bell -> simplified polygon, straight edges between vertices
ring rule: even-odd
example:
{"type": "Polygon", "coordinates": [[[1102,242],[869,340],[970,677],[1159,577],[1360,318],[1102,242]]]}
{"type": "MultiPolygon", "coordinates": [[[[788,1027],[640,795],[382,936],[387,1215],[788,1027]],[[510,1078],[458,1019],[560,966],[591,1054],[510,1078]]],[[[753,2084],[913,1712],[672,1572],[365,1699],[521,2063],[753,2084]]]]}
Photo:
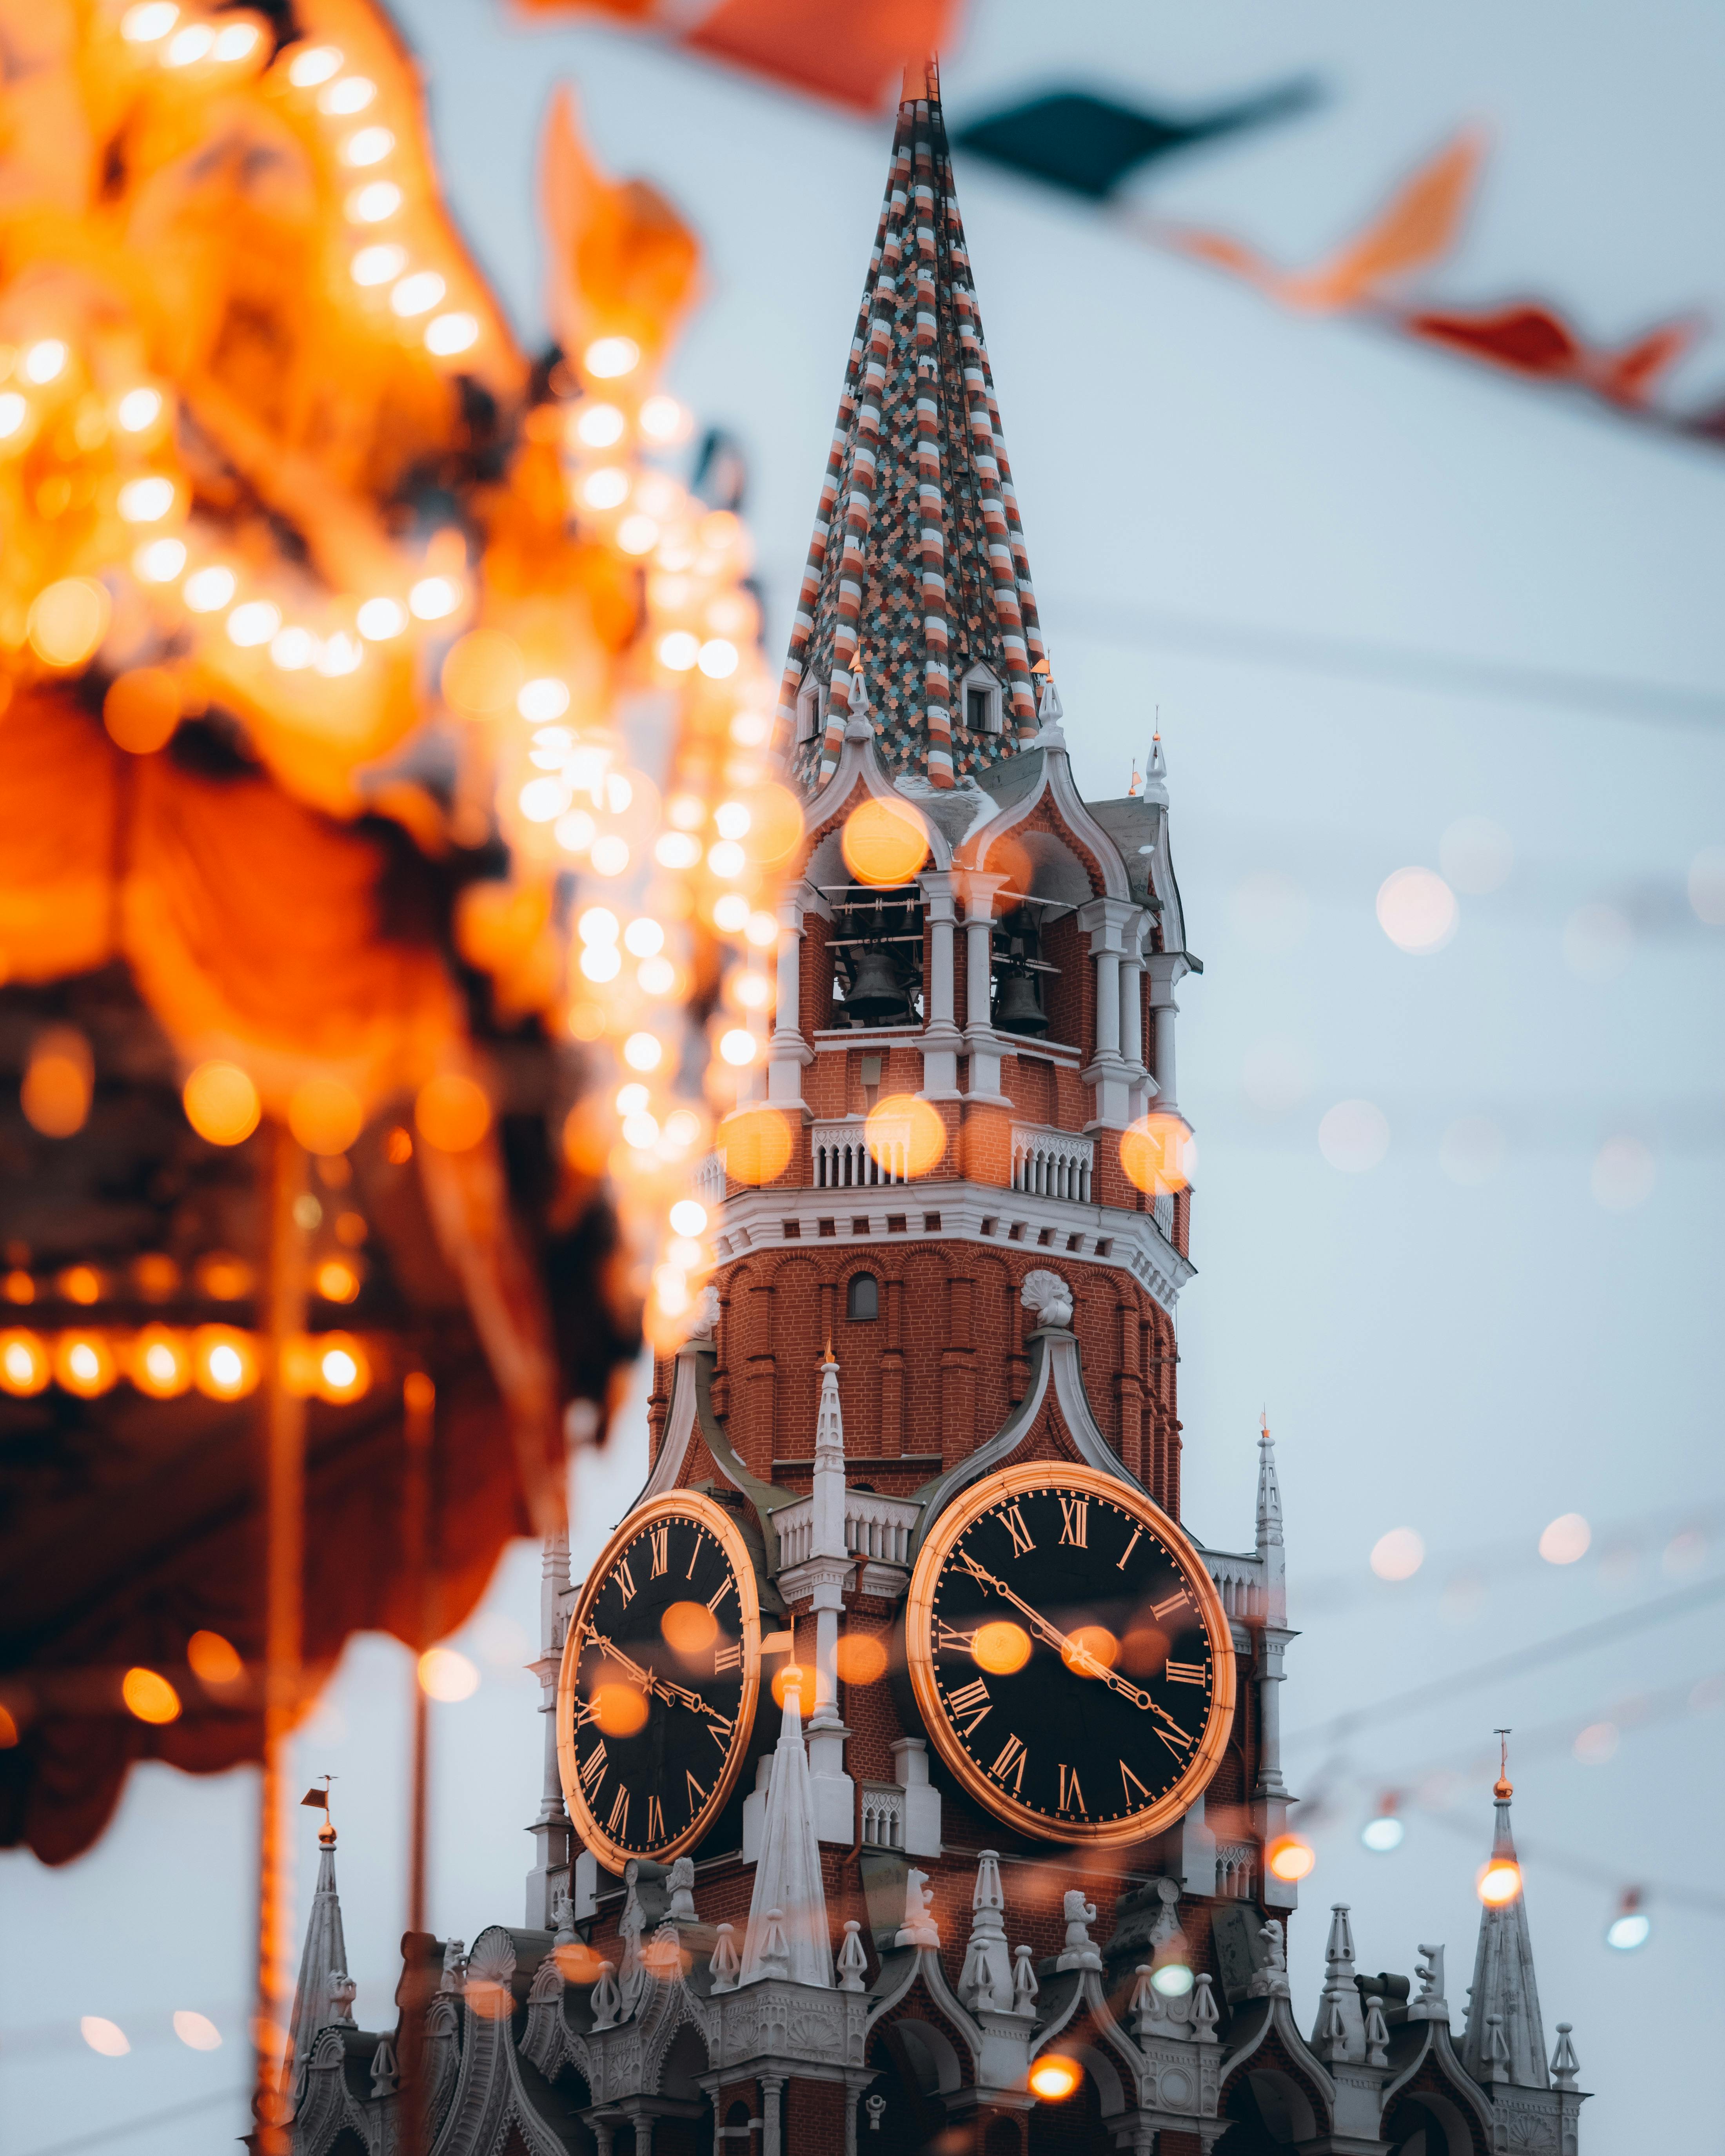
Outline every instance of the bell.
{"type": "Polygon", "coordinates": [[[1046,1034],[1049,1024],[1042,1009],[1036,978],[1029,972],[1013,969],[1002,973],[993,1014],[993,1024],[997,1030],[1039,1037],[1046,1034]]]}
{"type": "Polygon", "coordinates": [[[889,1024],[909,1019],[910,1004],[890,954],[880,947],[865,947],[855,953],[845,1008],[850,1019],[864,1025],[889,1024]]]}

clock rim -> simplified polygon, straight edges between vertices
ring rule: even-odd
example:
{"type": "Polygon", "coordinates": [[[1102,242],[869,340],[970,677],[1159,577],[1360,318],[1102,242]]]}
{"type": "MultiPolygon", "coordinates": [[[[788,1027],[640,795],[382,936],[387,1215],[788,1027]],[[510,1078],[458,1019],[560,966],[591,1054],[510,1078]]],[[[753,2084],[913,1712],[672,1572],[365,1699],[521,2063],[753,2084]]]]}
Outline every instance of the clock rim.
{"type": "Polygon", "coordinates": [[[611,1534],[591,1566],[572,1613],[561,1654],[556,1696],[557,1758],[563,1799],[579,1840],[608,1869],[620,1877],[631,1860],[668,1863],[699,1845],[733,1792],[751,1742],[760,1686],[760,1599],[752,1558],[741,1530],[723,1507],[698,1491],[662,1492],[631,1512],[611,1534]],[[714,1790],[699,1815],[679,1835],[650,1853],[622,1847],[598,1824],[580,1790],[571,1712],[579,1652],[580,1627],[617,1558],[655,1519],[697,1520],[719,1539],[738,1581],[743,1637],[743,1686],[735,1738],[714,1790]]]}
{"type": "Polygon", "coordinates": [[[1147,1493],[1102,1471],[1074,1463],[1039,1460],[999,1470],[958,1493],[929,1529],[915,1562],[906,1603],[906,1658],[917,1710],[942,1761],[970,1796],[1003,1824],[1042,1841],[1095,1846],[1136,1843],[1163,1831],[1186,1814],[1214,1776],[1231,1733],[1237,1693],[1236,1654],[1221,1596],[1197,1547],[1178,1523],[1147,1493]],[[1143,1516],[1143,1523],[1167,1544],[1189,1581],[1209,1636],[1215,1677],[1209,1717],[1191,1762],[1168,1794],[1125,1820],[1055,1825],[1047,1815],[1003,1794],[979,1768],[952,1732],[937,1694],[932,1645],[933,1585],[957,1540],[975,1519],[1004,1496],[1062,1487],[1109,1500],[1143,1516]]]}

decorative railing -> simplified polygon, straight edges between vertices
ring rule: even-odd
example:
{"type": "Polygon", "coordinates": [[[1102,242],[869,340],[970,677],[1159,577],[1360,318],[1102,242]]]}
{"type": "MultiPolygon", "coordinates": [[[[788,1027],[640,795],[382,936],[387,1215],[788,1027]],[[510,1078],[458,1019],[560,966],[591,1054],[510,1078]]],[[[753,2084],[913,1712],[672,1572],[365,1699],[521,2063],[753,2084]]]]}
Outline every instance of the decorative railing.
{"type": "Polygon", "coordinates": [[[1174,1234],[1174,1199],[1171,1194],[1160,1194],[1154,1198],[1153,1210],[1157,1228],[1167,1242],[1173,1245],[1174,1234]]]}
{"type": "MultiPolygon", "coordinates": [[[[847,1553],[860,1560],[909,1568],[910,1541],[921,1511],[916,1502],[870,1491],[847,1489],[845,1507],[845,1538],[847,1553]]],[[[779,1539],[781,1567],[787,1569],[808,1561],[813,1553],[814,1521],[812,1496],[782,1508],[773,1517],[779,1539]]]]}
{"type": "Polygon", "coordinates": [[[1012,1188],[1026,1194],[1086,1202],[1090,1200],[1094,1152],[1093,1141],[1090,1137],[1015,1122],[1011,1127],[1012,1188]]]}
{"type": "Polygon", "coordinates": [[[725,1193],[726,1168],[722,1151],[706,1154],[695,1170],[691,1186],[692,1194],[711,1209],[721,1204],[725,1193]]]}
{"type": "Polygon", "coordinates": [[[901,1850],[904,1845],[905,1827],[905,1792],[897,1785],[865,1782],[862,1789],[862,1840],[865,1845],[901,1850]]]}
{"type": "Polygon", "coordinates": [[[1217,1845],[1217,1897],[1244,1901],[1251,1898],[1256,1854],[1255,1845],[1249,1843],[1217,1845]]]}
{"type": "Polygon", "coordinates": [[[817,1188],[871,1188],[905,1183],[909,1178],[911,1129],[909,1122],[876,1121],[865,1138],[865,1124],[860,1118],[814,1123],[812,1137],[814,1183],[817,1188]]]}
{"type": "Polygon", "coordinates": [[[1219,1593],[1225,1613],[1230,1619],[1262,1622],[1265,1614],[1266,1583],[1263,1564],[1255,1554],[1205,1552],[1205,1563],[1219,1593]]]}

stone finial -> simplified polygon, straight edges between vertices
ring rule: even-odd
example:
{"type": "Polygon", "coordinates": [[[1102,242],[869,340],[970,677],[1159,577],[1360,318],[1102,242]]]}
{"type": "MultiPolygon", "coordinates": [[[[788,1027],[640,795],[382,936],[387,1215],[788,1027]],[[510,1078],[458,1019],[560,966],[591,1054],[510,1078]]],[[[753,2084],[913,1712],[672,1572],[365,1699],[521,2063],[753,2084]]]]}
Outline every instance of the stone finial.
{"type": "Polygon", "coordinates": [[[773,1978],[788,1979],[790,1974],[790,1948],[785,1928],[783,1911],[776,1907],[767,1911],[759,1949],[759,1974],[762,1979],[773,1978]]]}
{"type": "Polygon", "coordinates": [[[695,1924],[700,1921],[693,1897],[695,1868],[693,1860],[685,1856],[674,1860],[669,1876],[670,1901],[666,1914],[667,1921],[672,1923],[695,1924]]]}
{"type": "Polygon", "coordinates": [[[591,1999],[595,2031],[608,2030],[617,2025],[623,1998],[615,1980],[613,1964],[605,1961],[601,1963],[598,1977],[593,1987],[591,1999]]]}
{"type": "Polygon", "coordinates": [[[574,1901],[568,1880],[565,1878],[556,1881],[552,1887],[550,1911],[555,1946],[563,1946],[573,1943],[577,1937],[574,1926],[574,1901]]]}
{"type": "Polygon", "coordinates": [[[1449,2020],[1449,2010],[1445,1996],[1445,1948],[1443,1945],[1421,1943],[1417,1950],[1425,1959],[1416,1965],[1415,1974],[1421,1989],[1408,2009],[1409,2020],[1449,2020]]]}
{"type": "Polygon", "coordinates": [[[1142,2036],[1151,2033],[1155,2025],[1165,2023],[1168,2017],[1165,2000],[1153,1984],[1152,1968],[1141,1963],[1136,1969],[1134,1988],[1130,1999],[1128,2011],[1134,2034],[1142,2036]]]}
{"type": "Polygon", "coordinates": [[[959,1984],[959,1998],[973,2010],[1011,2010],[1013,1994],[1011,1966],[1004,1923],[1004,1901],[997,1851],[980,1851],[972,1900],[973,1925],[959,1984]]]}
{"type": "Polygon", "coordinates": [[[716,1288],[710,1285],[702,1289],[696,1299],[691,1312],[685,1341],[691,1343],[711,1342],[714,1337],[720,1315],[720,1301],[716,1288]]]}
{"type": "Polygon", "coordinates": [[[736,1989],[740,1974],[741,1964],[732,1925],[725,1922],[719,1924],[709,1965],[712,1979],[711,1989],[716,1993],[736,1989]]]}
{"type": "Polygon", "coordinates": [[[1062,1905],[1065,1922],[1065,1946],[1056,1962],[1056,1970],[1092,1969],[1100,1972],[1103,1967],[1100,1950],[1089,1935],[1088,1925],[1096,1918],[1096,1907],[1087,1900],[1081,1890],[1066,1890],[1062,1905]]]}
{"type": "Polygon", "coordinates": [[[1486,2017],[1487,2035],[1485,2048],[1485,2078],[1491,2083],[1507,2082],[1511,2077],[1511,2054],[1504,2035],[1503,2015],[1492,2012],[1486,2017]]]}
{"type": "Polygon", "coordinates": [[[392,2038],[387,2033],[380,2036],[370,2064],[372,2099],[376,2100],[397,2095],[399,2086],[399,2068],[392,2038]]]}
{"type": "Polygon", "coordinates": [[[1060,1276],[1046,1269],[1035,1269],[1027,1275],[1021,1286],[1021,1305],[1035,1316],[1039,1327],[1069,1328],[1072,1324],[1074,1308],[1071,1291],[1060,1276]]]}
{"type": "Polygon", "coordinates": [[[939,1948],[940,1937],[933,1907],[933,1897],[927,1884],[927,1874],[912,1866],[907,1872],[904,1921],[894,1940],[896,1948],[939,1948]]]}
{"type": "Polygon", "coordinates": [[[867,1965],[867,1955],[860,1938],[860,1926],[856,1919],[848,1919],[845,1925],[845,1938],[836,1963],[839,1977],[839,1988],[841,1991],[860,1992],[864,1989],[867,1965]]]}
{"type": "Polygon", "coordinates": [[[1195,1979],[1195,1989],[1192,2013],[1195,2041],[1211,2045],[1217,2041],[1215,2029],[1220,2017],[1219,2011],[1213,1994],[1212,1979],[1208,1973],[1199,1971],[1195,1979]]]}
{"type": "Polygon", "coordinates": [[[1260,1928],[1259,1936],[1264,1945],[1266,1956],[1264,1964],[1255,1970],[1248,1985],[1249,1997],[1291,1997],[1291,1989],[1286,1966],[1284,1931],[1281,1921],[1272,1918],[1260,1928]]]}
{"type": "Polygon", "coordinates": [[[354,2021],[352,2006],[357,1988],[356,1981],[344,1970],[339,1969],[331,1973],[329,1982],[329,1995],[331,2019],[336,2022],[352,2026],[354,2021]]]}
{"type": "Polygon", "coordinates": [[[1363,2010],[1355,1979],[1355,1953],[1348,1904],[1334,1904],[1326,1949],[1326,1969],[1314,2040],[1326,2061],[1362,2061],[1364,2056],[1363,2010]]]}
{"type": "Polygon", "coordinates": [[[1549,2066],[1554,2085],[1560,2089],[1574,2091],[1577,2087],[1579,2068],[1579,2061],[1571,2040],[1573,2025],[1566,2021],[1557,2024],[1558,2041],[1549,2066]]]}
{"type": "Polygon", "coordinates": [[[1379,2068],[1387,2067],[1389,2061],[1388,2048],[1389,2031],[1384,2012],[1384,1999],[1374,1993],[1367,1998],[1364,2026],[1367,2065],[1379,2068]]]}
{"type": "Polygon", "coordinates": [[[1034,2001],[1040,1992],[1040,1985],[1034,1969],[1032,1950],[1028,1944],[1021,1943],[1014,1951],[1012,2012],[1025,2019],[1034,2019],[1034,2001]]]}
{"type": "Polygon", "coordinates": [[[1284,1542],[1282,1503],[1276,1465],[1274,1442],[1265,1411],[1260,1420],[1259,1481],[1257,1496],[1256,1548],[1261,1557],[1270,1547],[1281,1547],[1284,1542]]]}

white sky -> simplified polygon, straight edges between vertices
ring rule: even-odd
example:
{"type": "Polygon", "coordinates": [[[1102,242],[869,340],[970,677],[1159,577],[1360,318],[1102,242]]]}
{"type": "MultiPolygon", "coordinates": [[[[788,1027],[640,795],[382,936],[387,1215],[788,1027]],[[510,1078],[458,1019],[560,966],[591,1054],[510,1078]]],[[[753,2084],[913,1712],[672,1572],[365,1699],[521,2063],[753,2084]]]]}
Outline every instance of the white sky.
{"type": "MultiPolygon", "coordinates": [[[[1081,785],[1120,793],[1160,706],[1188,925],[1208,971],[1183,990],[1179,1091],[1201,1143],[1194,1283],[1181,1312],[1188,1523],[1216,1544],[1250,1536],[1257,1412],[1266,1403],[1280,1443],[1296,1625],[1282,1720],[1290,1732],[1718,1573],[1725,1486],[1711,1436],[1720,1391],[1725,933],[1697,922],[1683,882],[1697,850],[1725,844],[1725,726],[1481,695],[1194,647],[1193,623],[1725,695],[1725,452],[1681,444],[1358,326],[1289,317],[1205,271],[1144,252],[1082,211],[960,157],[958,181],[1035,578],[1081,785]],[[1441,834],[1472,814],[1510,834],[1516,866],[1435,957],[1405,956],[1377,927],[1373,897],[1389,870],[1439,865],[1441,834]],[[1388,1119],[1388,1158],[1359,1174],[1327,1166],[1316,1134],[1327,1109],[1363,1098],[1388,1119]],[[1508,1147],[1491,1180],[1458,1187],[1439,1168],[1443,1133],[1464,1116],[1493,1120],[1508,1147]],[[1598,1148],[1619,1136],[1651,1149],[1651,1194],[1620,1212],[1592,1194],[1598,1148]],[[1544,1524],[1573,1509],[1594,1523],[1595,1554],[1562,1572],[1532,1554],[1544,1524]],[[1387,1587],[1366,1566],[1378,1535],[1413,1526],[1430,1553],[1414,1580],[1387,1587]],[[1587,978],[1612,957],[1576,911],[1601,904],[1632,924],[1617,970],[1587,978]],[[1685,1522],[1712,1521],[1702,1548],[1660,1554],[1685,1522]]],[[[1608,343],[1694,306],[1725,316],[1716,214],[1725,192],[1725,18],[1705,5],[1568,4],[1106,6],[984,0],[944,74],[952,123],[1055,81],[1196,104],[1309,69],[1329,90],[1317,111],[1168,167],[1145,192],[1165,213],[1230,227],[1287,262],[1311,260],[1352,232],[1394,179],[1466,120],[1486,120],[1495,141],[1476,215],[1434,289],[1457,304],[1543,296],[1608,343]]],[[[1445,1940],[1457,2021],[1471,1969],[1493,1724],[1536,1729],[1514,1772],[1546,2025],[1575,2023],[1589,2156],[1715,2142],[1707,2065],[1725,1892],[1716,1830],[1725,1715],[1683,1710],[1687,1687],[1725,1664],[1717,1604],[1426,1712],[1363,1726],[1341,1756],[1296,1748],[1292,1785],[1332,1796],[1291,1949],[1297,2011],[1312,2018],[1328,1902],[1351,1900],[1362,1965],[1411,1971],[1418,1940],[1445,1940]],[[1411,1806],[1402,1851],[1373,1859],[1356,1838],[1378,1790],[1438,1767],[1456,1770],[1447,1811],[1411,1806]],[[1645,1951],[1619,1958],[1599,1944],[1618,1887],[1666,1882],[1645,1951]],[[1623,1733],[1606,1763],[1576,1760],[1574,1732],[1612,1719],[1623,1733]]],[[[539,335],[531,150],[550,85],[573,80],[602,159],[655,180],[694,218],[709,253],[709,296],[673,367],[673,386],[745,442],[778,664],[885,175],[889,123],[862,125],[603,30],[509,27],[486,0],[416,0],[402,12],[429,64],[439,146],[457,211],[526,333],[539,335]]],[[[251,1782],[141,1773],[107,1840],[64,1872],[4,1861],[0,2117],[18,2156],[244,2082],[251,1782]],[[168,2030],[175,2005],[213,2014],[225,2047],[193,2055],[168,2030]],[[80,2014],[119,2020],[135,2049],[105,2061],[77,2037],[80,2014]]],[[[465,1936],[518,1916],[539,1768],[536,1686],[516,1671],[536,1620],[536,1551],[509,1560],[468,1645],[486,1673],[473,1701],[439,1711],[433,1923],[465,1936]]],[[[404,1657],[386,1641],[359,1640],[300,1752],[304,1773],[335,1771],[347,1933],[363,2025],[386,2024],[403,1902],[404,1657]]],[[[633,1491],[643,1442],[638,1414],[579,1496],[590,1548],[633,1491]]],[[[141,2156],[202,2156],[242,2130],[239,2103],[105,2143],[141,2156]]],[[[1725,343],[1715,336],[1676,377],[1686,403],[1725,386],[1725,343]]]]}

